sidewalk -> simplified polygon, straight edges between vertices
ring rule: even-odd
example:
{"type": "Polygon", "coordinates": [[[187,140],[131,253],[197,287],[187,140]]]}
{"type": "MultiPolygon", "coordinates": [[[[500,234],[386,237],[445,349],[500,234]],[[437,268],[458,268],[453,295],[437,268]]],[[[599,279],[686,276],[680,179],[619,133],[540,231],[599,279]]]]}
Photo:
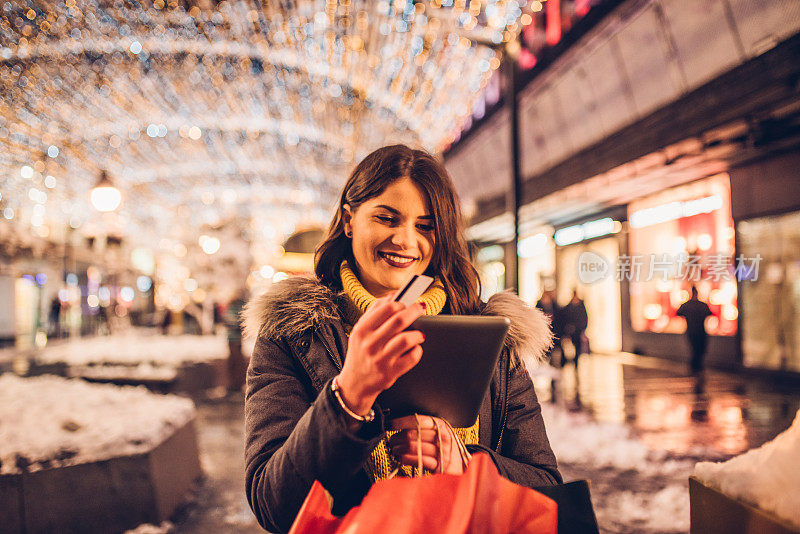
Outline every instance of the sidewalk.
{"type": "Polygon", "coordinates": [[[789,427],[800,405],[800,388],[772,385],[762,378],[708,370],[698,377],[691,376],[686,366],[667,360],[625,353],[584,355],[580,358],[578,373],[570,361],[563,369],[556,400],[570,409],[581,409],[600,422],[626,423],[648,445],[679,455],[691,455],[701,451],[711,452],[725,457],[735,455],[762,444],[789,427]]]}
{"type": "Polygon", "coordinates": [[[800,405],[800,391],[779,389],[763,380],[710,371],[698,378],[690,376],[684,366],[668,361],[622,353],[583,355],[580,360],[577,373],[571,361],[561,371],[546,367],[532,372],[542,406],[548,434],[565,480],[590,479],[593,502],[601,532],[616,533],[686,533],[689,528],[688,478],[698,461],[721,461],[769,441],[790,425],[800,405]]]}
{"type": "MultiPolygon", "coordinates": [[[[533,373],[542,406],[548,433],[565,480],[589,479],[601,533],[675,533],[688,531],[688,477],[698,460],[722,460],[768,441],[788,426],[800,404],[800,392],[779,391],[758,380],[710,371],[698,392],[698,382],[680,366],[667,361],[624,354],[581,356],[578,374],[570,362],[559,372],[555,402],[550,401],[551,378],[545,373],[533,373]]],[[[205,478],[194,499],[173,520],[172,532],[261,532],[245,501],[243,463],[243,397],[239,395],[225,398],[196,398],[199,413],[198,429],[205,478]]]]}

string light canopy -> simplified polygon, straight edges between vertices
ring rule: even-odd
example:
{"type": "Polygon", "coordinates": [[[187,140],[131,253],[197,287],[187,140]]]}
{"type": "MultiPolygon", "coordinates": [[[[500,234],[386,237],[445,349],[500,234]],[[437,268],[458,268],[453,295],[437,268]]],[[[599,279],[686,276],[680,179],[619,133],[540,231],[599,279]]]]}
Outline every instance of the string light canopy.
{"type": "Polygon", "coordinates": [[[344,178],[356,161],[380,145],[400,141],[437,151],[455,138],[500,61],[503,43],[515,39],[525,0],[411,0],[189,1],[124,2],[120,0],[11,0],[0,3],[0,210],[8,221],[34,226],[43,237],[52,228],[92,225],[87,197],[99,169],[107,169],[125,200],[116,213],[127,240],[148,242],[156,235],[197,240],[181,234],[231,218],[245,220],[251,239],[281,242],[299,221],[325,223],[344,178]]]}

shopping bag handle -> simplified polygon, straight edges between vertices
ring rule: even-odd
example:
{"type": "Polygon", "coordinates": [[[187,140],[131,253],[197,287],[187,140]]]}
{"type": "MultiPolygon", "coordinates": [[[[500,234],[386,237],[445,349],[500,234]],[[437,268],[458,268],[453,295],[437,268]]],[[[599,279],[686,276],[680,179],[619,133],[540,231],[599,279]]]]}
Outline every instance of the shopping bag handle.
{"type": "MultiPolygon", "coordinates": [[[[465,469],[469,463],[471,456],[465,445],[455,432],[452,426],[446,420],[433,417],[436,432],[438,456],[437,461],[438,472],[443,474],[443,463],[442,444],[440,423],[443,423],[448,428],[458,447],[459,453],[462,463],[462,469],[465,469]]],[[[421,451],[422,447],[421,433],[422,427],[419,414],[414,413],[417,432],[417,466],[416,471],[412,469],[412,477],[421,476],[424,474],[424,470],[421,451]]],[[[394,478],[399,472],[401,466],[397,466],[389,475],[387,479],[394,478]]]]}

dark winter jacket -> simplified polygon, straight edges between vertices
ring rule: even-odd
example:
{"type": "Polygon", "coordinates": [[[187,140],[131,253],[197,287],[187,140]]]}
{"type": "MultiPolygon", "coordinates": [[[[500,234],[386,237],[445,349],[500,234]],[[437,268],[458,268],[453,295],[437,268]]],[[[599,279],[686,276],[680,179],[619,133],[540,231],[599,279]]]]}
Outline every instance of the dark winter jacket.
{"type": "MultiPolygon", "coordinates": [[[[347,421],[330,390],[330,381],[341,370],[348,343],[339,312],[346,296],[335,293],[312,278],[296,277],[279,283],[269,292],[252,300],[245,311],[246,336],[258,335],[248,372],[245,409],[246,425],[246,490],[250,505],[262,527],[272,531],[288,531],[314,480],[319,480],[333,497],[333,513],[342,515],[361,502],[371,484],[364,467],[371,452],[381,439],[387,423],[376,404],[376,418],[354,434],[347,430],[347,421]]],[[[504,315],[512,321],[504,350],[479,413],[479,444],[467,446],[471,452],[486,452],[493,459],[501,475],[516,483],[530,487],[561,483],[561,477],[546,435],[540,409],[530,378],[517,355],[524,352],[538,358],[551,342],[546,318],[538,311],[528,307],[514,294],[502,293],[492,297],[481,312],[486,315],[504,315]]]]}
{"type": "Polygon", "coordinates": [[[713,314],[707,304],[696,298],[692,298],[682,304],[676,312],[676,315],[684,317],[686,321],[686,330],[685,332],[688,337],[699,338],[705,338],[707,334],[704,325],[705,319],[713,314]]]}
{"type": "Polygon", "coordinates": [[[555,300],[547,302],[541,299],[536,304],[536,308],[544,313],[550,320],[550,324],[554,337],[558,338],[562,335],[564,330],[562,322],[563,322],[563,311],[555,300]]]}
{"type": "Polygon", "coordinates": [[[588,323],[588,316],[584,301],[580,300],[577,302],[570,302],[561,309],[561,320],[564,326],[566,333],[570,335],[583,332],[587,329],[588,323]]]}

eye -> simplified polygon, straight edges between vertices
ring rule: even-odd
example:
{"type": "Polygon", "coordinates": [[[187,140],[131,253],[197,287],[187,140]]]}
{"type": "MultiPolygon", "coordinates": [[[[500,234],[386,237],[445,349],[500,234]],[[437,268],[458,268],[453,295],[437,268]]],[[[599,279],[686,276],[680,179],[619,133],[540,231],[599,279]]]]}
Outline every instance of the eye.
{"type": "Polygon", "coordinates": [[[386,223],[390,223],[390,224],[394,222],[394,217],[388,216],[383,216],[379,215],[375,217],[375,218],[380,221],[386,223]]]}
{"type": "Polygon", "coordinates": [[[424,232],[429,232],[433,231],[435,227],[431,225],[419,224],[418,223],[417,228],[420,230],[424,232]]]}

